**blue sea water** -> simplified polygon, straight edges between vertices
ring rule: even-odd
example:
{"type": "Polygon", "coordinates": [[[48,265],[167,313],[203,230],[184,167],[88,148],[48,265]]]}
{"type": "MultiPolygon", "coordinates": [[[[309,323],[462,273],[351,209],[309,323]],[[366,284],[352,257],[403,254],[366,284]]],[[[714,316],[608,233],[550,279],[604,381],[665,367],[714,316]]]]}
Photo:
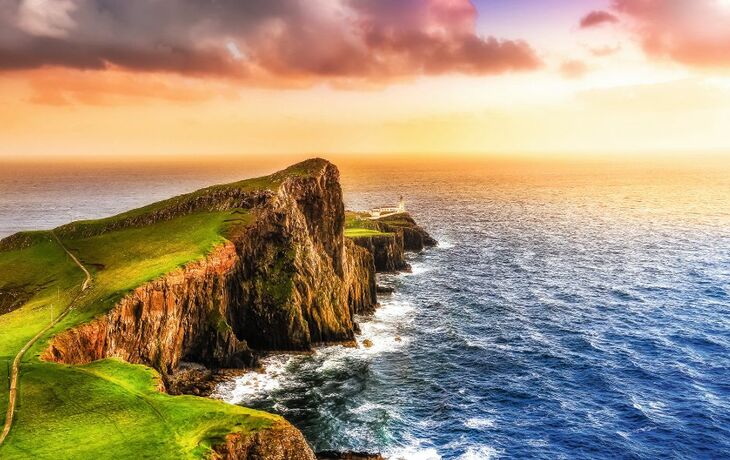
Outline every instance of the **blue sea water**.
{"type": "MultiPolygon", "coordinates": [[[[511,168],[383,164],[342,169],[347,207],[359,209],[394,201],[402,193],[414,217],[440,241],[439,247],[409,256],[413,273],[381,276],[380,282],[397,288],[394,295],[380,297],[381,306],[373,316],[361,318],[360,348],[322,347],[312,355],[279,355],[266,358],[266,372],[248,374],[221,385],[216,395],[229,401],[278,412],[301,429],[315,448],[381,451],[396,459],[574,458],[730,458],[730,179],[722,173],[671,173],[580,170],[544,171],[532,168],[511,168]],[[374,344],[369,349],[361,345],[366,338],[374,344]]],[[[124,176],[106,184],[105,192],[120,197],[112,206],[120,207],[206,181],[246,172],[245,168],[200,176],[188,171],[170,180],[171,188],[140,178],[131,192],[124,176]]],[[[4,213],[0,233],[30,225],[21,214],[28,193],[0,203],[4,213]]],[[[60,208],[86,218],[111,210],[104,199],[99,206],[77,207],[72,199],[60,208]]],[[[74,180],[71,195],[85,196],[98,180],[84,174],[74,180]]]]}

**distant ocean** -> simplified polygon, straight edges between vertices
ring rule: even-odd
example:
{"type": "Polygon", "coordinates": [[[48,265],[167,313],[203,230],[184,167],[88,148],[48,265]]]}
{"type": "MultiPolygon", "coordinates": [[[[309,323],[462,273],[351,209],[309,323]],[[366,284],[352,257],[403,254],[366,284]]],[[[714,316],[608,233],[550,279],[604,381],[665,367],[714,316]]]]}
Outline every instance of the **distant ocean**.
{"type": "MultiPolygon", "coordinates": [[[[354,210],[394,202],[401,193],[415,218],[440,241],[439,247],[410,257],[413,273],[381,276],[381,283],[397,288],[394,295],[380,297],[381,308],[371,318],[361,318],[362,337],[373,341],[373,348],[323,347],[311,356],[275,356],[267,359],[265,374],[250,374],[218,387],[219,398],[280,413],[301,429],[315,448],[381,451],[396,459],[576,458],[730,458],[730,175],[720,171],[695,172],[589,168],[550,169],[484,164],[385,163],[342,167],[346,204],[354,210]]],[[[0,237],[23,229],[48,228],[76,219],[100,217],[214,183],[232,181],[274,170],[273,166],[239,164],[231,167],[97,166],[47,168],[12,166],[0,168],[0,237]]]]}

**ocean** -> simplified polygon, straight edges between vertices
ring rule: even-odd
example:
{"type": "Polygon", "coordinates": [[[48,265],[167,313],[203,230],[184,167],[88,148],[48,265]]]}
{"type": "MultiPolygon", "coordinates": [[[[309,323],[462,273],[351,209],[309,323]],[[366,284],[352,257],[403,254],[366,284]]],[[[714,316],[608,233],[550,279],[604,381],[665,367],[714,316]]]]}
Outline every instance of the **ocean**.
{"type": "MultiPolygon", "coordinates": [[[[358,318],[363,332],[358,341],[372,340],[372,348],[321,347],[313,355],[276,355],[265,359],[266,372],[248,374],[218,386],[216,398],[280,413],[302,430],[314,448],[380,451],[394,459],[579,458],[730,458],[730,174],[720,171],[619,167],[544,167],[527,164],[397,162],[380,161],[342,166],[342,181],[347,207],[355,210],[393,202],[402,194],[411,213],[440,243],[438,247],[409,256],[413,272],[380,276],[380,283],[395,287],[395,294],[380,296],[380,307],[372,317],[358,318]]],[[[0,237],[25,229],[49,228],[74,219],[101,217],[210,184],[237,180],[274,170],[274,164],[212,166],[130,165],[39,167],[6,164],[0,171],[0,237]]]]}

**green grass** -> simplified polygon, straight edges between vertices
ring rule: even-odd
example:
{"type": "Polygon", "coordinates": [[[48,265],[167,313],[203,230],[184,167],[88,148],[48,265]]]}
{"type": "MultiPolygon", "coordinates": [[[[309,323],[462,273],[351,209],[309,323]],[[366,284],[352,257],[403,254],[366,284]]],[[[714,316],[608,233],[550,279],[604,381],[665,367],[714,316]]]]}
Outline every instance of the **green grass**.
{"type": "MultiPolygon", "coordinates": [[[[104,219],[71,223],[55,230],[63,242],[92,273],[93,285],[81,296],[67,316],[53,328],[25,354],[21,370],[16,418],[9,436],[0,449],[0,458],[98,459],[151,458],[159,459],[200,458],[209,454],[212,446],[230,432],[246,432],[268,427],[280,417],[204,398],[167,395],[156,390],[157,373],[153,369],[112,360],[105,360],[82,366],[70,366],[40,361],[39,356],[54,334],[104,315],[127,293],[139,286],[209,254],[211,250],[244,229],[254,218],[248,210],[216,210],[217,199],[259,190],[273,190],[289,176],[305,176],[322,168],[322,160],[310,160],[270,176],[212,187],[104,219]]],[[[20,293],[25,301],[21,307],[0,316],[0,420],[4,421],[8,395],[7,366],[22,347],[51,321],[51,303],[57,316],[79,293],[84,275],[49,232],[26,232],[4,240],[0,245],[0,293],[20,293]]],[[[220,329],[228,327],[224,318],[216,318],[220,329]]]]}
{"type": "Polygon", "coordinates": [[[345,217],[345,236],[351,238],[363,237],[382,236],[392,235],[391,233],[383,232],[379,229],[378,225],[375,221],[368,219],[368,215],[365,213],[360,213],[349,211],[347,211],[345,217]]]}
{"type": "MultiPolygon", "coordinates": [[[[203,398],[170,396],[156,391],[154,381],[156,372],[152,369],[109,360],[78,367],[42,362],[37,358],[54,333],[103,315],[123,296],[138,286],[208,254],[216,246],[226,241],[226,235],[251,222],[252,214],[241,210],[196,213],[142,227],[126,228],[89,237],[66,236],[62,241],[92,273],[93,284],[62,322],[28,351],[23,360],[16,417],[11,434],[0,450],[0,458],[200,458],[210,451],[210,447],[231,431],[249,431],[268,426],[277,419],[271,415],[203,398]]],[[[0,290],[20,286],[33,294],[21,308],[0,317],[1,408],[4,419],[7,402],[6,364],[29,339],[50,322],[50,303],[54,302],[57,315],[78,292],[85,276],[49,233],[32,246],[20,250],[0,252],[0,290]]]]}
{"type": "Polygon", "coordinates": [[[85,298],[81,307],[75,310],[69,321],[75,323],[86,321],[106,312],[123,296],[138,286],[208,254],[215,246],[224,242],[226,233],[234,227],[250,223],[251,215],[247,212],[239,211],[197,213],[138,228],[128,228],[87,238],[63,239],[64,243],[92,273],[94,281],[93,289],[85,298]]]}
{"type": "Polygon", "coordinates": [[[362,237],[383,236],[392,235],[392,233],[386,233],[376,230],[361,228],[352,228],[350,229],[345,229],[344,236],[351,238],[362,237]]]}
{"type": "Polygon", "coordinates": [[[176,459],[199,458],[210,452],[210,447],[224,438],[229,432],[249,432],[268,427],[280,419],[276,416],[204,398],[189,396],[173,397],[159,392],[156,387],[157,372],[144,366],[132,365],[115,360],[103,360],[83,366],[73,367],[41,362],[30,363],[24,368],[20,404],[15,427],[7,444],[0,451],[2,459],[24,458],[45,459],[120,459],[165,458],[176,459]]]}
{"type": "Polygon", "coordinates": [[[118,228],[137,225],[147,216],[169,212],[177,215],[182,214],[195,207],[209,208],[215,205],[224,197],[233,193],[247,193],[266,190],[275,191],[287,177],[302,177],[310,175],[322,167],[323,160],[311,159],[297,164],[271,175],[258,178],[248,179],[233,183],[216,185],[161,201],[114,216],[102,219],[74,222],[57,228],[59,234],[65,236],[69,234],[84,235],[91,235],[101,233],[110,228],[118,228]]]}
{"type": "Polygon", "coordinates": [[[368,218],[369,215],[366,213],[361,213],[350,211],[346,211],[345,216],[345,229],[368,229],[377,230],[378,227],[376,222],[368,218]]]}

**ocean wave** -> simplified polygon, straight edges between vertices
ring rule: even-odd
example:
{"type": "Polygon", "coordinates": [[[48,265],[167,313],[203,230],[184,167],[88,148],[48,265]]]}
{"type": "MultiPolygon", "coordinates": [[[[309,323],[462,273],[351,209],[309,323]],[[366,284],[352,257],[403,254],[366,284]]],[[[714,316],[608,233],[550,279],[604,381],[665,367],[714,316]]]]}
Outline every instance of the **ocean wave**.
{"type": "Polygon", "coordinates": [[[446,250],[451,249],[455,247],[455,244],[448,240],[443,238],[439,238],[438,241],[438,245],[435,247],[438,249],[442,249],[446,250]]]}
{"type": "Polygon", "coordinates": [[[480,430],[488,428],[493,428],[495,425],[495,421],[491,419],[483,417],[475,417],[465,420],[464,424],[467,428],[480,430]]]}
{"type": "Polygon", "coordinates": [[[350,360],[368,360],[380,354],[396,352],[409,344],[411,338],[398,332],[398,327],[414,315],[415,306],[407,301],[392,299],[383,303],[372,316],[363,318],[360,324],[361,332],[356,338],[357,348],[334,345],[316,348],[312,355],[277,354],[264,358],[261,363],[264,371],[252,371],[218,384],[211,396],[234,404],[244,404],[264,397],[287,386],[297,378],[297,373],[305,370],[321,374],[347,370],[351,365],[350,360]]]}
{"type": "Polygon", "coordinates": [[[465,453],[458,458],[461,460],[488,460],[494,458],[496,458],[498,453],[497,450],[492,447],[486,446],[480,446],[476,447],[469,447],[465,453]]]}
{"type": "Polygon", "coordinates": [[[282,386],[282,381],[286,378],[288,373],[286,369],[293,356],[288,355],[273,355],[262,360],[263,371],[252,371],[236,377],[231,380],[218,384],[211,395],[212,398],[220,399],[232,404],[240,404],[273,392],[282,386]]]}
{"type": "Polygon", "coordinates": [[[434,268],[432,266],[424,262],[411,262],[411,271],[402,273],[403,276],[418,276],[428,272],[434,268]]]}
{"type": "Polygon", "coordinates": [[[417,446],[410,446],[385,452],[385,457],[391,460],[442,460],[441,456],[435,448],[421,448],[417,446]]]}

